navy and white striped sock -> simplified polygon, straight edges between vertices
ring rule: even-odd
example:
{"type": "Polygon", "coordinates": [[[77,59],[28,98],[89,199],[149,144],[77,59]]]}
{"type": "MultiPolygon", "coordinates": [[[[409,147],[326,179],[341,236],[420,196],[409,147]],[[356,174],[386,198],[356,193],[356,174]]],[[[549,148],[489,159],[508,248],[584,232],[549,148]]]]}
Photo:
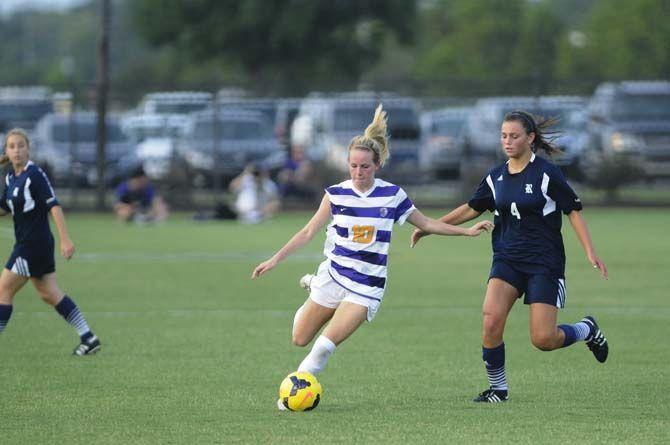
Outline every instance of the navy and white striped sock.
{"type": "Polygon", "coordinates": [[[497,347],[490,349],[482,346],[483,357],[490,386],[493,390],[503,390],[507,391],[508,389],[505,372],[505,345],[503,343],[497,347]]]}
{"type": "Polygon", "coordinates": [[[90,329],[83,315],[75,303],[66,295],[65,295],[61,301],[55,306],[56,311],[71,325],[75,328],[79,336],[83,338],[88,336],[90,329]]]}
{"type": "Polygon", "coordinates": [[[12,305],[0,305],[0,332],[1,334],[4,330],[7,324],[8,323],[12,313],[13,307],[12,305]]]}
{"type": "Polygon", "coordinates": [[[591,326],[585,322],[581,321],[572,325],[562,324],[557,327],[562,330],[565,334],[565,338],[564,343],[561,347],[566,347],[578,341],[585,340],[589,335],[591,331],[591,326]]]}

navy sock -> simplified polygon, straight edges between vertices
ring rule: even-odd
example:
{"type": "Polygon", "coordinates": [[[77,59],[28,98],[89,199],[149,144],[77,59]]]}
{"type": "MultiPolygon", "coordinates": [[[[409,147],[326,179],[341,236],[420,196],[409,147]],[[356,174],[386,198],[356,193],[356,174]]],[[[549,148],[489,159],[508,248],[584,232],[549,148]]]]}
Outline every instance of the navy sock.
{"type": "Polygon", "coordinates": [[[55,306],[56,311],[71,325],[76,329],[79,336],[84,340],[90,333],[90,329],[84,317],[79,310],[76,304],[66,295],[65,295],[61,301],[55,306]]]}
{"type": "Polygon", "coordinates": [[[482,355],[486,368],[488,380],[491,388],[497,390],[508,390],[505,372],[505,345],[503,343],[497,347],[490,349],[482,346],[482,355]]]}
{"type": "Polygon", "coordinates": [[[13,306],[11,305],[4,305],[0,304],[0,332],[1,334],[4,330],[11,316],[13,310],[13,306]]]}

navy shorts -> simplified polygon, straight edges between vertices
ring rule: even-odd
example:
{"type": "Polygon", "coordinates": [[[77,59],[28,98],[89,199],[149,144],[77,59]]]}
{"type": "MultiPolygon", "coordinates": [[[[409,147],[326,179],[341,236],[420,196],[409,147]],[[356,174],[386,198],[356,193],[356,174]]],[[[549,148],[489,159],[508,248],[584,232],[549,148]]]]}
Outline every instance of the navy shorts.
{"type": "Polygon", "coordinates": [[[52,242],[51,246],[44,246],[37,248],[19,245],[15,245],[8,261],[5,267],[16,274],[26,277],[41,277],[44,275],[55,272],[54,248],[52,242]]]}
{"type": "Polygon", "coordinates": [[[496,278],[503,280],[516,288],[519,292],[519,296],[524,295],[524,304],[540,303],[544,303],[561,308],[565,307],[566,291],[565,278],[554,276],[548,273],[529,273],[522,271],[508,263],[502,260],[495,260],[492,265],[489,279],[496,278]]]}

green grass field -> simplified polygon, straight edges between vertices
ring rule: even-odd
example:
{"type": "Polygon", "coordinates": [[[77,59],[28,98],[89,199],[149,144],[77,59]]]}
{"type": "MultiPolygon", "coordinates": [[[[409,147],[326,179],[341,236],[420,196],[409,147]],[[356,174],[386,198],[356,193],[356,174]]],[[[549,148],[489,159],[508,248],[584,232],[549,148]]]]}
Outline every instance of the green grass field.
{"type": "MultiPolygon", "coordinates": [[[[559,322],[574,322],[587,313],[596,315],[612,346],[608,363],[598,364],[583,344],[550,353],[534,350],[528,338],[528,308],[518,303],[508,321],[506,336],[510,401],[505,404],[477,406],[470,399],[487,386],[481,357],[480,311],[490,260],[490,241],[487,235],[477,239],[430,237],[413,250],[408,248],[410,225],[395,228],[386,298],[374,322],[365,325],[337,350],[319,379],[325,390],[320,408],[307,414],[276,411],[277,388],[285,375],[295,369],[307,350],[290,345],[292,315],[306,296],[296,284],[302,274],[313,271],[321,260],[322,237],[259,280],[248,279],[254,266],[281,246],[310,216],[305,213],[287,215],[257,227],[218,222],[194,223],[185,214],[157,227],[122,225],[103,215],[68,215],[69,230],[78,250],[72,262],[57,262],[59,285],[77,302],[103,343],[103,351],[94,357],[76,358],[70,355],[78,340],[73,330],[27,286],[15,299],[14,317],[0,338],[0,444],[64,443],[142,444],[147,443],[535,443],[670,443],[670,404],[665,394],[670,378],[670,327],[668,210],[598,209],[585,211],[598,252],[610,269],[611,279],[604,282],[589,265],[566,219],[565,224],[568,293],[567,308],[559,314],[559,322]]],[[[13,243],[11,221],[5,217],[0,226],[0,247],[6,258],[13,243]]]]}

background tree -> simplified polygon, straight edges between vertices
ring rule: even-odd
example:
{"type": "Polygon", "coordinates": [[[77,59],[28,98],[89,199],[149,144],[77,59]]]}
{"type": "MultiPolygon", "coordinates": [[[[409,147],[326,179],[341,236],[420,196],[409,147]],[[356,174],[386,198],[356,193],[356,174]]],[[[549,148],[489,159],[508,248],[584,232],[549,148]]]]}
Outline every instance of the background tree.
{"type": "Polygon", "coordinates": [[[492,94],[497,91],[505,90],[515,62],[512,56],[520,38],[518,30],[524,14],[523,7],[528,3],[524,0],[482,0],[475,2],[464,0],[434,2],[433,6],[423,11],[423,15],[429,26],[422,36],[421,52],[416,69],[417,79],[432,85],[428,92],[446,95],[455,94],[492,94]]]}
{"type": "MultiPolygon", "coordinates": [[[[670,37],[670,0],[506,0],[363,0],[246,0],[112,0],[113,12],[110,53],[112,106],[116,108],[131,106],[146,92],[164,89],[204,89],[212,91],[225,86],[245,86],[257,94],[302,95],[313,90],[348,90],[360,87],[400,91],[406,94],[467,97],[485,95],[549,93],[590,94],[597,83],[607,80],[670,77],[670,53],[666,48],[670,37]]],[[[95,80],[96,0],[65,11],[24,11],[0,17],[0,85],[51,85],[55,90],[78,89],[82,106],[90,106],[89,93],[95,80]]]]}
{"type": "Polygon", "coordinates": [[[670,40],[670,23],[667,19],[670,14],[670,0],[639,0],[632,2],[621,0],[597,1],[581,31],[583,37],[581,42],[567,40],[563,41],[559,59],[559,74],[564,78],[583,76],[593,79],[592,85],[603,79],[615,80],[632,79],[653,79],[670,77],[670,52],[667,47],[670,40]]]}
{"type": "Polygon", "coordinates": [[[357,84],[361,74],[379,58],[387,34],[393,34],[402,42],[411,41],[414,29],[415,3],[402,0],[343,0],[326,2],[307,0],[246,0],[242,2],[231,0],[137,0],[131,4],[139,33],[151,44],[157,46],[167,45],[177,47],[184,64],[203,63],[215,59],[236,61],[252,79],[254,86],[268,93],[278,90],[305,90],[300,81],[312,81],[312,87],[318,87],[320,79],[347,89],[357,84]]]}

